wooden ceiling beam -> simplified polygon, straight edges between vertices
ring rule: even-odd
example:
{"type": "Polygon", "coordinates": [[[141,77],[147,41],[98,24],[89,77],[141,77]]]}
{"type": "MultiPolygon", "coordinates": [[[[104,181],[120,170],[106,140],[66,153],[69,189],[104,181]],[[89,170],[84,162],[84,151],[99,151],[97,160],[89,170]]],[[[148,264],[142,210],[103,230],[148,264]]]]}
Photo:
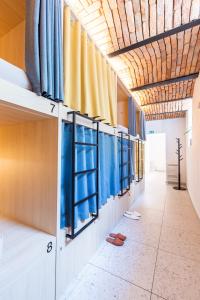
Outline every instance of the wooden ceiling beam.
{"type": "Polygon", "coordinates": [[[143,40],[139,42],[132,44],[128,46],[115,51],[108,54],[109,58],[114,57],[119,55],[136,49],[149,44],[153,42],[158,41],[165,38],[178,33],[194,27],[200,25],[200,18],[190,22],[174,28],[159,34],[143,40]]]}
{"type": "Polygon", "coordinates": [[[145,113],[145,117],[151,116],[164,115],[169,114],[173,114],[185,112],[188,110],[178,110],[176,111],[171,111],[159,113],[154,113],[150,114],[152,113],[148,114],[150,113],[146,114],[145,113]]]}
{"type": "Polygon", "coordinates": [[[168,100],[156,102],[153,102],[140,105],[142,107],[146,107],[147,106],[161,104],[165,103],[169,103],[178,101],[183,100],[181,101],[187,100],[192,98],[190,97],[186,97],[188,98],[181,98],[168,100]]]}
{"type": "Polygon", "coordinates": [[[198,77],[199,73],[193,73],[188,75],[177,77],[162,81],[152,83],[137,87],[131,89],[132,92],[144,90],[160,86],[167,85],[174,83],[175,83],[188,80],[196,79],[198,77]]]}

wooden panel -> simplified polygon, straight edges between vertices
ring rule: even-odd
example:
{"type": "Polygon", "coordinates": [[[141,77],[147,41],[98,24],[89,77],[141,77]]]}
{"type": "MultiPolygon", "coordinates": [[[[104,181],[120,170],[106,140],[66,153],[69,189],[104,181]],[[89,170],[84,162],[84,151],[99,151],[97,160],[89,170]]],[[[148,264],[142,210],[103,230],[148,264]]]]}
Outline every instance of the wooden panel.
{"type": "Polygon", "coordinates": [[[0,126],[7,125],[22,123],[27,121],[31,122],[30,121],[40,120],[45,118],[49,118],[50,117],[43,115],[45,114],[33,113],[34,112],[20,110],[20,109],[13,106],[9,106],[4,104],[0,102],[0,126]]]}
{"type": "Polygon", "coordinates": [[[15,27],[21,22],[25,19],[25,0],[1,0],[0,3],[0,36],[1,36],[5,35],[8,31],[15,27]]]}
{"type": "Polygon", "coordinates": [[[140,112],[138,109],[136,112],[136,135],[139,134],[140,134],[140,112]]]}
{"type": "Polygon", "coordinates": [[[0,38],[0,58],[2,58],[7,61],[15,65],[24,70],[25,70],[25,22],[23,21],[18,25],[10,31],[7,34],[0,38]]]}
{"type": "Polygon", "coordinates": [[[177,112],[173,113],[159,114],[150,116],[150,115],[145,117],[146,119],[146,121],[157,120],[168,119],[181,118],[185,118],[186,114],[185,112],[177,112]]]}
{"type": "Polygon", "coordinates": [[[145,105],[149,103],[159,103],[160,101],[164,101],[176,99],[182,99],[190,97],[192,97],[193,93],[194,85],[195,80],[189,80],[187,81],[181,82],[159,87],[152,88],[144,91],[134,92],[133,95],[134,97],[139,96],[141,105],[145,105]]]}
{"type": "Polygon", "coordinates": [[[117,115],[118,120],[118,124],[123,126],[127,128],[128,128],[128,95],[120,84],[118,82],[117,93],[117,107],[118,117],[117,115]]]}
{"type": "Polygon", "coordinates": [[[20,124],[0,127],[0,179],[1,183],[0,188],[0,211],[9,216],[28,225],[35,227],[48,233],[55,235],[56,231],[57,175],[57,120],[42,120],[44,121],[25,122],[20,124]]]}

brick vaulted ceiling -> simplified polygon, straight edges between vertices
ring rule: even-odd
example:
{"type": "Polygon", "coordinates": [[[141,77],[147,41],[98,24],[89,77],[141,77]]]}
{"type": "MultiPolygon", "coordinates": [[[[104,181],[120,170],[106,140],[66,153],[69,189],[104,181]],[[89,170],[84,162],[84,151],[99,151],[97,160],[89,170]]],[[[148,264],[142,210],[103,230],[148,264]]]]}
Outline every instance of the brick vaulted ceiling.
{"type": "Polygon", "coordinates": [[[87,0],[65,0],[71,7],[74,14],[78,17],[89,34],[104,54],[108,55],[111,63],[116,70],[120,78],[125,85],[132,93],[134,97],[143,108],[147,120],[154,119],[177,117],[181,117],[185,114],[183,109],[182,100],[183,99],[192,97],[195,79],[200,69],[200,0],[87,0]],[[191,73],[195,77],[188,77],[191,73]],[[194,24],[191,26],[187,26],[187,24],[194,24]],[[171,29],[179,29],[174,31],[171,29]],[[165,35],[162,34],[171,32],[165,35]]]}

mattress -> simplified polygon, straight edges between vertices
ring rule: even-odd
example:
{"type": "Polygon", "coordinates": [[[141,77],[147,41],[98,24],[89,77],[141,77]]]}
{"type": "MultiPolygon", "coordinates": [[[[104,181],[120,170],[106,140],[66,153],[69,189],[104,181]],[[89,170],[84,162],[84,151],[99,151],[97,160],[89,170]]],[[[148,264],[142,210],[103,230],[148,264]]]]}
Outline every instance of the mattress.
{"type": "Polygon", "coordinates": [[[25,72],[21,69],[15,66],[0,58],[0,79],[2,79],[8,81],[21,87],[25,89],[32,90],[30,82],[25,72]]]}

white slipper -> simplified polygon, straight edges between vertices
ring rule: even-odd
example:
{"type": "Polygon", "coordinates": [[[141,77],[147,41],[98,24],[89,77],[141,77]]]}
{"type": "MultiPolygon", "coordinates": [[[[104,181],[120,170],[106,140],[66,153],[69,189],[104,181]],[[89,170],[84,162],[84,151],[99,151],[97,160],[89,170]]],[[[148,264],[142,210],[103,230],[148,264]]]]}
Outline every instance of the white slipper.
{"type": "Polygon", "coordinates": [[[132,214],[130,214],[124,213],[124,216],[130,219],[135,220],[140,220],[140,218],[136,216],[135,216],[132,214]]]}
{"type": "Polygon", "coordinates": [[[141,213],[140,213],[136,211],[131,212],[133,211],[126,211],[126,214],[133,215],[137,217],[141,217],[142,216],[141,213]]]}

